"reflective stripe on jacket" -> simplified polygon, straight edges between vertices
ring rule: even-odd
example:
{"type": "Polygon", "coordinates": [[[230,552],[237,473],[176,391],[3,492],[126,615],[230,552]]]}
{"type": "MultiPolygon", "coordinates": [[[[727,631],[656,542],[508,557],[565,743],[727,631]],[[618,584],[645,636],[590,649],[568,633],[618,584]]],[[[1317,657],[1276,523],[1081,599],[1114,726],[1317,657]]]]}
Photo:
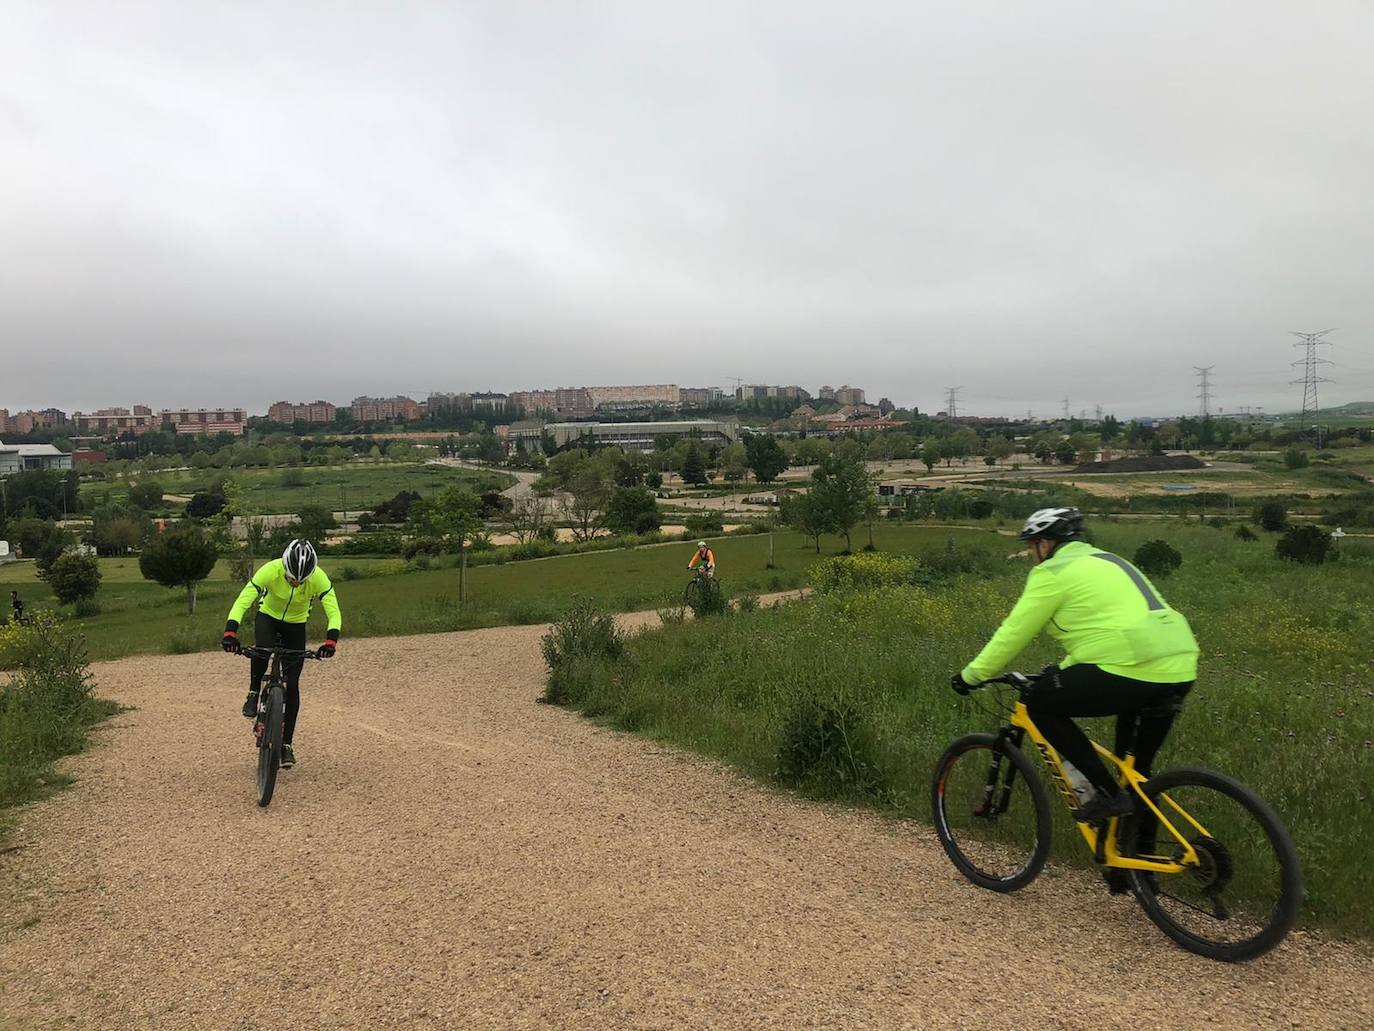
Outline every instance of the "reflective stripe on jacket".
{"type": "Polygon", "coordinates": [[[1096,664],[1109,673],[1153,683],[1176,683],[1196,680],[1199,648],[1185,616],[1170,608],[1148,579],[1127,560],[1079,540],[1060,545],[1052,557],[1032,568],[1021,597],[983,650],[961,673],[966,682],[975,685],[1002,672],[1043,628],[1066,650],[1061,667],[1083,663],[1096,664]]]}

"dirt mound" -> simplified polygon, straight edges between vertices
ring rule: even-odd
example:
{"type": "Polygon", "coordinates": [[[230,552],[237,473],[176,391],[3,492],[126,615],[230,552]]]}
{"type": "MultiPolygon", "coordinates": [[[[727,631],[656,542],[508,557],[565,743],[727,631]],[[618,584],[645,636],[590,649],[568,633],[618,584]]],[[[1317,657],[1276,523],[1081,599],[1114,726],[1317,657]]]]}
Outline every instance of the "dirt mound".
{"type": "Polygon", "coordinates": [[[1153,455],[1079,464],[1073,471],[1077,473],[1127,473],[1181,471],[1206,468],[1206,463],[1192,455],[1153,455]]]}

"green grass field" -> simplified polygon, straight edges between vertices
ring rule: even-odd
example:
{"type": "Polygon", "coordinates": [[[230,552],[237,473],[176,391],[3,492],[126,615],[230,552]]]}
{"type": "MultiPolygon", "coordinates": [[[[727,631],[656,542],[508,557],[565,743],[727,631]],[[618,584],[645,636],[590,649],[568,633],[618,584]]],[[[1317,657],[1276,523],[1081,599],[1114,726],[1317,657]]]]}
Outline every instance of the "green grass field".
{"type": "MultiPolygon", "coordinates": [[[[542,622],[558,617],[581,595],[620,612],[679,603],[687,579],[686,564],[694,550],[690,544],[668,544],[473,567],[468,570],[468,600],[458,606],[458,570],[448,567],[402,573],[403,563],[398,559],[325,558],[322,564],[337,584],[344,617],[344,638],[444,631],[499,624],[542,622]]],[[[107,659],[135,653],[206,650],[216,646],[228,608],[241,585],[229,582],[224,562],[200,588],[197,614],[186,616],[184,591],[172,590],[140,580],[135,559],[101,559],[106,578],[96,599],[103,612],[80,620],[93,659],[107,659]]],[[[768,569],[768,536],[712,538],[722,581],[729,591],[762,593],[799,586],[818,554],[795,532],[775,533],[775,569],[768,569]]],[[[879,525],[874,534],[879,548],[903,550],[945,540],[951,533],[985,536],[1010,552],[1016,544],[987,529],[952,530],[914,525],[879,525]]],[[[0,566],[0,590],[17,585],[30,608],[54,605],[49,587],[35,579],[31,562],[0,566]]],[[[832,537],[822,541],[822,557],[837,553],[842,544],[832,537]]],[[[853,539],[856,547],[867,538],[862,530],[853,539]]],[[[312,624],[324,632],[318,614],[312,624]]]]}
{"type": "MultiPolygon", "coordinates": [[[[182,470],[151,473],[144,478],[159,483],[167,494],[187,496],[206,489],[213,479],[223,476],[239,486],[245,510],[252,514],[292,514],[307,505],[319,505],[337,512],[346,508],[352,513],[369,510],[405,489],[427,496],[457,484],[479,492],[504,489],[515,482],[513,477],[498,471],[481,471],[421,463],[359,462],[338,466],[304,466],[287,469],[182,470]],[[303,481],[300,486],[283,486],[286,473],[299,473],[303,481]]],[[[113,502],[127,502],[128,481],[107,482],[83,480],[80,493],[97,505],[113,502]]],[[[179,514],[184,503],[168,502],[162,514],[179,514]]]]}
{"type": "MultiPolygon", "coordinates": [[[[582,712],[616,726],[720,758],[763,780],[928,821],[931,772],[942,747],[961,733],[993,729],[997,720],[979,708],[987,698],[957,699],[948,689],[948,678],[977,652],[1017,597],[1027,566],[1004,560],[1006,544],[986,533],[960,536],[961,544],[982,554],[975,572],[953,576],[929,590],[905,588],[831,596],[654,631],[632,639],[626,660],[585,660],[561,684],[582,712]],[[798,757],[814,764],[797,776],[798,757]]],[[[1368,642],[1374,635],[1374,548],[1345,540],[1340,561],[1321,567],[1293,566],[1274,557],[1272,536],[1246,545],[1227,532],[1199,526],[1101,524],[1093,528],[1098,543],[1128,556],[1147,537],[1167,536],[1185,557],[1181,570],[1157,583],[1171,603],[1189,616],[1203,649],[1200,679],[1157,766],[1203,765],[1228,772],[1255,788],[1283,815],[1300,847],[1309,887],[1306,922],[1354,935],[1373,936],[1374,822],[1366,818],[1374,791],[1374,691],[1370,691],[1368,642]]],[[[1060,859],[1086,861],[1066,814],[1059,812],[1056,833],[1060,859]]],[[[1016,665],[1031,671],[1059,656],[1044,638],[1023,655],[1016,665]]],[[[1100,740],[1111,741],[1106,721],[1085,721],[1100,740]]]]}

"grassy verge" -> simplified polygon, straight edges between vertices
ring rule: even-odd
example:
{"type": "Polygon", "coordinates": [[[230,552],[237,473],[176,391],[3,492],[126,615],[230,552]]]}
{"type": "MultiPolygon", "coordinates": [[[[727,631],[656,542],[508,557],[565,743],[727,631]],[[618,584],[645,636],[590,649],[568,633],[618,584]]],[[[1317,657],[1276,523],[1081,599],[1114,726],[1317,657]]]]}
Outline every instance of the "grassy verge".
{"type": "Polygon", "coordinates": [[[94,697],[83,647],[78,635],[48,615],[26,625],[0,628],[0,664],[14,669],[8,683],[0,687],[0,810],[32,800],[66,783],[69,779],[54,772],[54,760],[84,747],[88,730],[118,709],[114,704],[94,697]]]}
{"type": "MultiPolygon", "coordinates": [[[[333,512],[347,509],[352,513],[369,510],[405,489],[427,496],[453,486],[462,486],[479,493],[509,487],[515,478],[501,471],[464,469],[418,462],[379,462],[361,461],[337,466],[302,466],[273,469],[214,469],[163,471],[144,474],[136,478],[158,482],[167,494],[190,495],[206,489],[214,478],[230,479],[239,487],[245,511],[251,514],[293,513],[307,505],[320,505],[333,512]],[[286,473],[300,476],[300,485],[285,486],[286,473]]],[[[127,501],[128,482],[88,480],[81,484],[81,495],[96,504],[127,501]]],[[[168,503],[163,514],[180,514],[183,503],[168,503]]]]}
{"type": "MultiPolygon", "coordinates": [[[[996,720],[948,691],[948,676],[978,650],[1016,597],[1026,566],[1003,561],[995,543],[972,535],[975,554],[966,563],[944,562],[933,586],[838,594],[696,624],[666,626],[630,639],[620,659],[581,656],[559,672],[558,695],[591,718],[727,760],[752,776],[821,797],[837,798],[928,821],[930,773],[943,746],[963,732],[992,729],[996,720]]],[[[1302,852],[1309,886],[1307,922],[1346,934],[1374,936],[1374,871],[1364,859],[1374,851],[1374,822],[1367,819],[1374,780],[1374,692],[1368,688],[1367,642],[1374,633],[1374,561],[1366,551],[1325,567],[1295,567],[1275,560],[1271,546],[1242,544],[1227,533],[1203,528],[1170,532],[1186,563],[1161,586],[1171,602],[1190,616],[1204,649],[1201,679],[1157,765],[1202,765],[1224,770],[1254,787],[1284,816],[1302,852]]],[[[1129,555],[1143,535],[1142,528],[1102,526],[1098,542],[1129,555]]],[[[1065,814],[1056,810],[1059,859],[1082,862],[1085,858],[1065,814]]],[[[1018,662],[1030,670],[1057,656],[1041,641],[1018,662]]],[[[1094,736],[1111,741],[1107,721],[1085,721],[1094,736]]]]}

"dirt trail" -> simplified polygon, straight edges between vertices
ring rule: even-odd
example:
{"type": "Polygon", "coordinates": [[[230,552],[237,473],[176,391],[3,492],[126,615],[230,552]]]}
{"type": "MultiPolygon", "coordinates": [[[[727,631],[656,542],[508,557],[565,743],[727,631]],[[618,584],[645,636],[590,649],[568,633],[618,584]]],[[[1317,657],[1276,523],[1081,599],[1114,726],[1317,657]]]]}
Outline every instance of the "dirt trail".
{"type": "Polygon", "coordinates": [[[1241,968],[1204,963],[1167,945],[1129,900],[1109,898],[1085,876],[1051,872],[1013,898],[979,891],[955,875],[928,828],[794,800],[747,783],[719,766],[534,703],[542,682],[538,626],[349,642],[336,661],[307,670],[297,769],[284,772],[269,810],[253,805],[253,754],[246,722],[238,715],[246,664],[220,654],[128,659],[98,667],[101,692],[132,707],[99,733],[93,749],[67,762],[77,786],[19,814],[13,851],[0,855],[0,1028],[46,1028],[716,1028],[1357,1028],[1374,1024],[1374,958],[1302,935],[1268,958],[1241,968]]]}

